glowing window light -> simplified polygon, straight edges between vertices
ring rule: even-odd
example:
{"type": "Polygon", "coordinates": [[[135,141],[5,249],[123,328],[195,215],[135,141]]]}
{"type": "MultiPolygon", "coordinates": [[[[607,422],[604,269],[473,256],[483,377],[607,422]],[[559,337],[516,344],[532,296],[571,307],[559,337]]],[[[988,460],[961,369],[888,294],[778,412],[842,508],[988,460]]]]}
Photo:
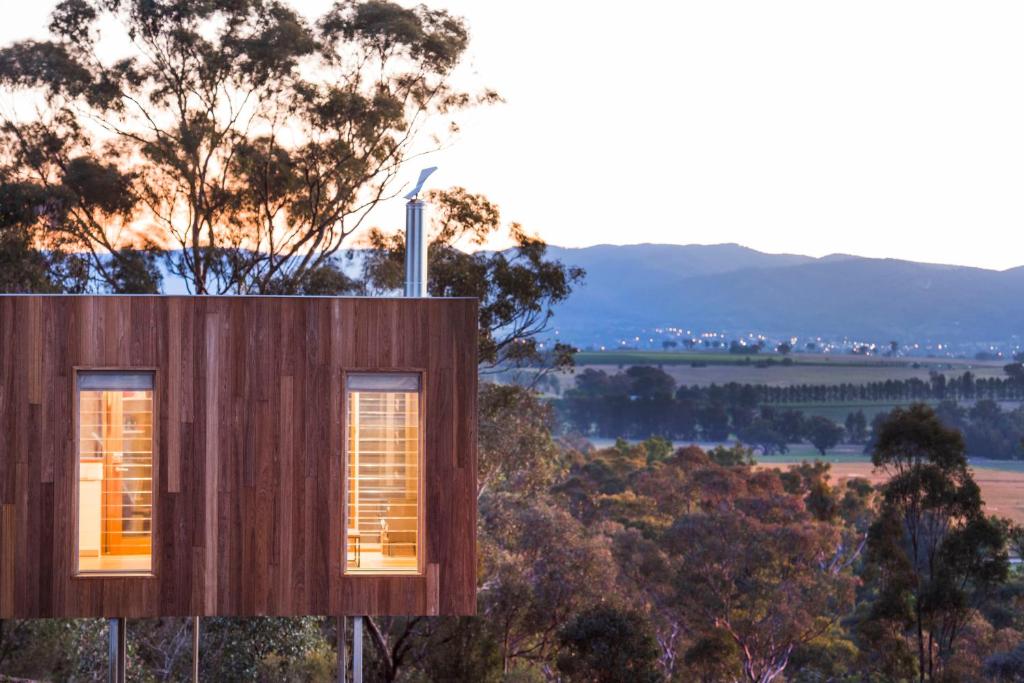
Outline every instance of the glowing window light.
{"type": "Polygon", "coordinates": [[[420,423],[420,379],[418,375],[405,373],[350,374],[347,379],[347,437],[346,486],[345,565],[346,573],[418,573],[422,531],[421,490],[422,451],[420,423]]]}
{"type": "Polygon", "coordinates": [[[152,573],[153,495],[153,372],[82,371],[78,375],[78,426],[79,460],[77,499],[77,569],[80,574],[152,573]]]}

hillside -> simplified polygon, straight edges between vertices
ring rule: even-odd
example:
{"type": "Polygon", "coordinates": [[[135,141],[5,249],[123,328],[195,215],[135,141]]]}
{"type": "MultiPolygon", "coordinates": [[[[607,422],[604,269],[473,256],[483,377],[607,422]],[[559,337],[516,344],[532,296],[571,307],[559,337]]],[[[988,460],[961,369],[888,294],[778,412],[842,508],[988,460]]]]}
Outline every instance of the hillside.
{"type": "Polygon", "coordinates": [[[661,326],[674,326],[695,330],[718,330],[738,334],[752,331],[772,335],[818,335],[829,338],[849,337],[875,341],[892,339],[960,343],[1007,342],[1024,336],[1024,267],[1001,271],[839,255],[820,257],[766,254],[737,245],[647,245],[601,246],[578,249],[552,248],[552,256],[587,269],[587,282],[556,312],[556,323],[562,337],[578,344],[605,343],[611,338],[661,326]]]}

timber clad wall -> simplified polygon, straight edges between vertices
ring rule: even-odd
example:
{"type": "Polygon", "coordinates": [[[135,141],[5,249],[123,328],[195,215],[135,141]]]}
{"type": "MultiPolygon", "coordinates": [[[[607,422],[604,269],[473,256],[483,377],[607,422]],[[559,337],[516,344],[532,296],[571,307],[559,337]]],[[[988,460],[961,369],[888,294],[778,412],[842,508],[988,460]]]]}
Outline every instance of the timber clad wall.
{"type": "Polygon", "coordinates": [[[409,299],[111,296],[0,296],[0,618],[119,616],[470,614],[475,613],[476,443],[476,301],[465,299],[409,299]],[[74,413],[74,368],[155,369],[155,416],[153,577],[75,577],[74,500],[78,453],[74,413]],[[424,420],[423,576],[343,576],[344,373],[354,371],[422,371],[424,420]]]}

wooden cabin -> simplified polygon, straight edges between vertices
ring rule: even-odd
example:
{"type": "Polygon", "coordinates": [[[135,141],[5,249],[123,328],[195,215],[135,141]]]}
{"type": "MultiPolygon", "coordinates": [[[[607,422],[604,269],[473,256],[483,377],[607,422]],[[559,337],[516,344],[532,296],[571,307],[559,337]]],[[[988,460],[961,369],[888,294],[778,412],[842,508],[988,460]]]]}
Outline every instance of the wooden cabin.
{"type": "Polygon", "coordinates": [[[0,618],[309,615],[466,615],[475,613],[477,305],[472,299],[0,295],[0,618]]]}

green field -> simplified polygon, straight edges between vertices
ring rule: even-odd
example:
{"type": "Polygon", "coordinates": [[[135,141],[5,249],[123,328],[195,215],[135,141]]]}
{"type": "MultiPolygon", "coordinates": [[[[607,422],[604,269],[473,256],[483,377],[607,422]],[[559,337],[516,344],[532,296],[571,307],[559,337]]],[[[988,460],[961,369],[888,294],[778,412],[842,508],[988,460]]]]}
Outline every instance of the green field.
{"type": "MultiPolygon", "coordinates": [[[[959,359],[866,357],[849,354],[792,354],[792,363],[782,364],[779,354],[743,356],[720,352],[613,351],[609,352],[582,352],[575,355],[577,373],[588,367],[614,373],[634,365],[656,365],[673,377],[678,385],[701,386],[730,383],[778,386],[840,384],[847,383],[859,385],[888,380],[928,379],[932,371],[953,375],[969,371],[979,378],[1005,376],[1002,363],[959,359]],[[766,366],[758,366],[757,361],[772,359],[776,362],[766,366]]],[[[561,374],[559,381],[562,391],[574,384],[574,373],[561,374]]]]}
{"type": "MultiPolygon", "coordinates": [[[[745,365],[771,359],[780,364],[784,356],[775,353],[753,354],[734,354],[723,352],[614,351],[595,352],[583,351],[575,354],[576,365],[669,365],[690,364],[696,362],[724,365],[745,365]]],[[[811,365],[833,365],[837,363],[824,360],[825,356],[814,354],[796,354],[789,356],[794,364],[811,365]]],[[[853,362],[862,357],[850,357],[853,362]]],[[[866,361],[860,360],[861,365],[866,361]]]]}
{"type": "MultiPolygon", "coordinates": [[[[861,402],[797,403],[771,404],[775,408],[781,410],[796,410],[802,412],[807,416],[821,416],[826,417],[840,424],[844,424],[848,414],[862,410],[869,424],[877,414],[890,412],[893,408],[911,405],[913,401],[883,401],[879,402],[865,401],[861,402]]],[[[936,403],[931,400],[926,403],[936,403]]]]}
{"type": "Polygon", "coordinates": [[[622,366],[637,365],[688,365],[692,363],[706,363],[710,365],[748,365],[773,361],[780,366],[787,357],[794,365],[829,367],[847,366],[864,367],[912,367],[942,370],[1002,370],[1005,361],[982,361],[958,358],[868,356],[837,353],[793,353],[786,356],[773,352],[761,353],[735,354],[723,351],[666,351],[644,350],[616,350],[612,351],[581,351],[574,354],[576,364],[581,366],[594,365],[622,366]]]}

